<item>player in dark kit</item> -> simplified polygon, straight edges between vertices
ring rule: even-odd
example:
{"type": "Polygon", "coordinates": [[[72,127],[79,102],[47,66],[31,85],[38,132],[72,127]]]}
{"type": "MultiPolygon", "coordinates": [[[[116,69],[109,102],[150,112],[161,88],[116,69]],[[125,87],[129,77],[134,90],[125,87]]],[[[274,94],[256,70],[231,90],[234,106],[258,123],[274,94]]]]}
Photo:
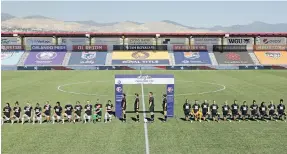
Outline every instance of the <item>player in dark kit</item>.
{"type": "Polygon", "coordinates": [[[163,94],[163,101],[162,105],[164,117],[163,123],[164,122],[168,121],[167,120],[167,97],[166,99],[167,95],[165,94],[163,94]]]}
{"type": "Polygon", "coordinates": [[[32,112],[33,109],[31,105],[29,104],[31,103],[27,103],[27,106],[24,107],[24,114],[22,116],[22,124],[24,124],[26,119],[27,119],[30,124],[31,120],[32,112]]]}
{"type": "Polygon", "coordinates": [[[266,107],[265,102],[262,102],[259,108],[260,114],[260,118],[261,120],[265,120],[267,122],[269,121],[265,118],[268,118],[267,111],[267,105],[266,107]]]}
{"type": "Polygon", "coordinates": [[[113,105],[111,104],[111,100],[108,100],[108,104],[107,102],[106,106],[105,119],[104,120],[106,124],[108,120],[110,123],[112,121],[113,109],[113,105]]]}
{"type": "Polygon", "coordinates": [[[47,101],[43,108],[44,109],[43,114],[45,116],[46,122],[50,122],[51,112],[51,108],[52,108],[50,104],[49,105],[49,101],[47,101]]]}
{"type": "Polygon", "coordinates": [[[100,105],[98,100],[96,105],[95,103],[95,105],[93,117],[93,123],[98,122],[102,121],[101,120],[102,114],[102,105],[101,103],[100,105]]]}
{"type": "Polygon", "coordinates": [[[42,124],[42,109],[39,105],[39,103],[37,103],[35,108],[34,109],[33,124],[35,124],[36,119],[38,122],[38,123],[42,124]]]}
{"type": "Polygon", "coordinates": [[[19,107],[19,105],[18,101],[16,101],[15,106],[13,109],[13,115],[11,120],[11,124],[14,124],[14,121],[17,121],[18,124],[20,120],[21,111],[21,107],[19,107]]]}
{"type": "Polygon", "coordinates": [[[84,108],[85,114],[83,116],[83,122],[86,123],[87,123],[87,118],[89,123],[90,121],[91,123],[92,110],[92,106],[89,100],[86,101],[87,103],[84,108]]]}
{"type": "Polygon", "coordinates": [[[222,107],[223,119],[224,121],[229,120],[227,121],[231,122],[229,118],[228,120],[228,116],[230,116],[230,107],[227,102],[226,100],[225,103],[222,107]]]}
{"type": "Polygon", "coordinates": [[[139,122],[139,94],[135,93],[135,99],[134,106],[134,110],[136,114],[136,122],[139,122]]]}
{"type": "Polygon", "coordinates": [[[82,107],[79,101],[77,101],[75,106],[74,107],[74,122],[75,124],[76,120],[81,121],[81,117],[82,107]]]}
{"type": "MultiPolygon", "coordinates": [[[[233,120],[237,120],[237,119],[239,115],[239,105],[237,104],[237,100],[234,100],[234,103],[231,105],[232,117],[233,120]]],[[[240,123],[240,120],[239,121],[240,123]]]]}
{"type": "Polygon", "coordinates": [[[57,119],[58,124],[61,119],[62,119],[61,115],[62,117],[62,107],[60,106],[60,102],[57,102],[55,107],[54,108],[54,114],[52,118],[53,124],[55,123],[55,119],[57,119]]]}
{"type": "Polygon", "coordinates": [[[151,122],[155,121],[154,120],[154,105],[155,107],[154,102],[153,92],[149,92],[149,109],[151,116],[151,122]]]}
{"type": "Polygon", "coordinates": [[[247,118],[247,121],[249,117],[248,110],[248,105],[246,105],[246,101],[244,101],[242,106],[240,108],[241,114],[241,118],[242,120],[246,120],[247,118]]]}
{"type": "Polygon", "coordinates": [[[270,104],[268,105],[269,115],[269,119],[271,120],[276,119],[277,122],[276,116],[276,112],[275,111],[276,107],[273,102],[274,101],[270,101],[270,104]]]}
{"type": "Polygon", "coordinates": [[[192,115],[194,116],[194,120],[197,121],[201,122],[202,114],[200,111],[200,106],[197,100],[195,100],[195,103],[192,107],[192,115]]]}
{"type": "Polygon", "coordinates": [[[122,122],[126,122],[126,94],[123,93],[121,104],[123,117],[122,118],[122,122]]]}
{"type": "Polygon", "coordinates": [[[278,118],[285,121],[286,123],[286,119],[285,106],[283,103],[283,99],[280,99],[280,104],[277,106],[278,118]]]}
{"type": "Polygon", "coordinates": [[[202,117],[204,121],[207,120],[208,122],[209,116],[209,103],[208,105],[207,100],[203,100],[205,101],[201,104],[202,112],[203,116],[202,117]]]}
{"type": "Polygon", "coordinates": [[[2,124],[5,122],[9,122],[11,117],[11,108],[9,103],[6,103],[6,105],[3,109],[3,113],[2,124]]]}
{"type": "Polygon", "coordinates": [[[191,104],[190,104],[188,99],[186,99],[184,105],[183,104],[183,109],[185,117],[186,122],[187,121],[192,119],[190,119],[191,109],[191,104]]]}
{"type": "Polygon", "coordinates": [[[66,106],[65,104],[65,110],[64,108],[65,111],[63,115],[62,123],[64,124],[65,120],[65,116],[66,118],[67,116],[68,122],[72,122],[73,121],[74,122],[72,118],[73,106],[71,104],[67,104],[66,106]]]}
{"type": "Polygon", "coordinates": [[[258,112],[258,105],[257,105],[255,100],[253,100],[253,102],[251,106],[250,107],[251,113],[251,117],[250,115],[251,119],[255,120],[259,117],[258,112]]]}
{"type": "Polygon", "coordinates": [[[213,104],[210,106],[211,116],[213,120],[214,121],[220,122],[219,121],[220,117],[218,111],[219,108],[215,101],[216,100],[213,100],[213,104]]]}

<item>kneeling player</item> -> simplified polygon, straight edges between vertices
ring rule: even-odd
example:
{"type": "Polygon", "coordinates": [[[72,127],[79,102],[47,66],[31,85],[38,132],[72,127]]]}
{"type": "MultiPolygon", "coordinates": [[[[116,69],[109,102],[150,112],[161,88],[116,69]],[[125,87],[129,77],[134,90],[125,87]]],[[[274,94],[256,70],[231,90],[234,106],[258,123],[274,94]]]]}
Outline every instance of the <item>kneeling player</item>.
{"type": "Polygon", "coordinates": [[[251,112],[251,116],[250,116],[252,120],[256,120],[259,116],[258,115],[258,105],[257,105],[255,100],[253,100],[253,102],[251,106],[250,107],[251,112]]]}
{"type": "Polygon", "coordinates": [[[42,109],[39,105],[39,103],[37,103],[35,108],[34,109],[33,123],[34,125],[36,120],[39,121],[37,122],[41,124],[42,122],[42,109]]]}
{"type": "Polygon", "coordinates": [[[85,112],[85,114],[83,116],[83,122],[86,123],[87,123],[87,119],[89,123],[90,121],[91,123],[92,109],[92,105],[91,105],[89,100],[88,99],[87,103],[84,108],[85,112]]]}
{"type": "Polygon", "coordinates": [[[33,109],[31,105],[28,103],[27,102],[27,106],[24,107],[24,113],[22,117],[22,124],[24,124],[26,119],[27,119],[29,123],[31,122],[31,118],[32,110],[33,109]]]}
{"type": "Polygon", "coordinates": [[[228,115],[230,118],[230,107],[227,102],[226,100],[225,103],[222,107],[223,119],[224,121],[228,120],[230,123],[231,121],[232,120],[228,119],[228,115]]]}
{"type": "Polygon", "coordinates": [[[108,120],[110,123],[112,121],[113,109],[113,105],[111,104],[111,100],[108,100],[108,104],[107,102],[106,106],[105,119],[104,120],[106,124],[108,120]]]}
{"type": "Polygon", "coordinates": [[[276,119],[277,122],[276,116],[276,112],[275,111],[276,107],[273,103],[273,101],[270,101],[270,103],[268,107],[269,113],[269,119],[271,120],[276,119]]]}
{"type": "Polygon", "coordinates": [[[267,123],[268,121],[266,118],[268,117],[267,112],[267,108],[264,101],[263,103],[262,101],[260,108],[259,106],[260,116],[261,120],[265,120],[267,123]]]}
{"type": "Polygon", "coordinates": [[[19,107],[19,105],[18,100],[15,104],[15,107],[13,109],[13,113],[14,113],[12,117],[12,123],[11,124],[15,123],[13,122],[16,121],[17,121],[18,124],[20,120],[21,107],[19,107]]]}
{"type": "Polygon", "coordinates": [[[102,104],[97,104],[99,103],[95,104],[95,107],[93,117],[93,123],[98,122],[100,122],[102,117],[102,104]]]}
{"type": "Polygon", "coordinates": [[[277,106],[278,118],[285,121],[286,123],[286,119],[285,106],[283,103],[283,99],[280,99],[280,104],[277,106]]]}
{"type": "Polygon", "coordinates": [[[194,120],[197,121],[198,119],[200,123],[201,122],[202,114],[200,110],[200,105],[199,105],[197,100],[195,100],[195,103],[192,107],[192,115],[194,116],[194,120]]]}
{"type": "Polygon", "coordinates": [[[164,115],[164,121],[162,122],[166,122],[167,120],[167,97],[166,99],[167,95],[165,94],[163,94],[163,102],[162,106],[164,115]]]}
{"type": "Polygon", "coordinates": [[[203,120],[208,120],[209,112],[209,103],[208,105],[207,100],[205,100],[202,104],[201,106],[202,110],[202,111],[203,117],[202,115],[203,120]]]}
{"type": "Polygon", "coordinates": [[[186,121],[190,120],[191,110],[190,111],[191,107],[191,104],[189,104],[189,100],[187,98],[183,106],[184,116],[185,114],[185,119],[186,121]]]}
{"type": "Polygon", "coordinates": [[[65,111],[63,115],[62,123],[64,124],[65,120],[65,117],[67,117],[68,122],[72,122],[73,121],[72,117],[73,107],[71,104],[67,104],[66,106],[65,104],[65,111]]]}
{"type": "Polygon", "coordinates": [[[54,108],[54,114],[52,118],[52,119],[54,125],[56,118],[58,123],[59,123],[62,118],[61,116],[62,114],[62,107],[60,106],[60,102],[57,102],[55,107],[54,108]]]}
{"type": "Polygon", "coordinates": [[[44,108],[43,114],[45,118],[46,122],[50,122],[51,110],[52,107],[51,106],[49,103],[49,101],[47,101],[46,104],[45,103],[43,110],[44,108]]]}
{"type": "Polygon", "coordinates": [[[2,125],[5,121],[6,122],[10,121],[11,115],[11,108],[9,103],[6,103],[6,105],[3,109],[3,115],[4,113],[2,120],[2,125]]]}
{"type": "MultiPolygon", "coordinates": [[[[232,114],[232,118],[234,121],[237,120],[237,119],[239,115],[239,111],[238,113],[239,107],[237,103],[237,100],[234,100],[234,102],[231,106],[232,114]]],[[[240,123],[240,120],[239,121],[240,123]]]]}
{"type": "Polygon", "coordinates": [[[246,101],[244,101],[242,106],[240,108],[241,114],[241,118],[242,120],[246,120],[247,118],[247,121],[249,117],[248,112],[248,106],[246,105],[246,101]]]}
{"type": "Polygon", "coordinates": [[[212,102],[214,103],[210,106],[211,114],[213,121],[215,121],[219,122],[220,117],[218,112],[218,108],[219,108],[215,101],[212,102]]]}
{"type": "Polygon", "coordinates": [[[77,101],[75,106],[74,109],[74,122],[75,124],[76,120],[80,121],[81,119],[82,106],[81,106],[79,101],[77,101]]]}

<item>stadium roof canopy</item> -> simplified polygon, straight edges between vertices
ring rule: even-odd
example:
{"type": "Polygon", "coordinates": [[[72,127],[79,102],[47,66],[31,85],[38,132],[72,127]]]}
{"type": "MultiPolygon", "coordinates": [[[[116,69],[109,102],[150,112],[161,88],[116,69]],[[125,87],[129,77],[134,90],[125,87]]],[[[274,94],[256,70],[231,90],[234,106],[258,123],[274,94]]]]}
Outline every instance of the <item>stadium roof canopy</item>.
{"type": "Polygon", "coordinates": [[[287,32],[283,33],[230,33],[226,32],[218,33],[202,33],[204,32],[196,33],[186,33],[182,32],[174,33],[120,33],[122,32],[116,33],[111,33],[91,32],[2,32],[1,35],[5,37],[13,36],[16,34],[19,36],[23,36],[30,37],[28,36],[41,37],[47,36],[66,37],[85,37],[87,33],[88,34],[92,37],[117,37],[127,36],[148,37],[153,37],[157,35],[155,34],[160,34],[161,37],[165,36],[174,37],[180,37],[201,36],[213,36],[222,37],[226,35],[227,34],[234,37],[239,36],[237,37],[243,36],[247,36],[254,37],[259,36],[280,37],[287,37],[287,32]]]}

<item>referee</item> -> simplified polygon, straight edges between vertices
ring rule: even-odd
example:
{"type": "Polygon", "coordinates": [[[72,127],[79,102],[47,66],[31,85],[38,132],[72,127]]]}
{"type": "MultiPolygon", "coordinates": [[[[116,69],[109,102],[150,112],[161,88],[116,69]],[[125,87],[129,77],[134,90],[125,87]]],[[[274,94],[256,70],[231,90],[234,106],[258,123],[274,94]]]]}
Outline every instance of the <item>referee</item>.
{"type": "Polygon", "coordinates": [[[151,116],[151,122],[154,122],[154,101],[153,92],[149,92],[149,108],[151,116]]]}

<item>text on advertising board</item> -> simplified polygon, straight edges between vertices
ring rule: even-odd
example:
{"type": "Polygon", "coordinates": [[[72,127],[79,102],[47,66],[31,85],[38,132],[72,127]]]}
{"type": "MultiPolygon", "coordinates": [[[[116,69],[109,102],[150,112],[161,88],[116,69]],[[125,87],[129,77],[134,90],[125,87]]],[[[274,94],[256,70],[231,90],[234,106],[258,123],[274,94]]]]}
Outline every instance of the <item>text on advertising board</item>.
{"type": "Polygon", "coordinates": [[[184,45],[173,45],[173,50],[176,51],[191,50],[207,50],[207,46],[205,45],[194,45],[190,46],[184,45]]]}
{"type": "Polygon", "coordinates": [[[31,45],[31,50],[38,51],[65,51],[67,50],[66,45],[31,45]]]}
{"type": "Polygon", "coordinates": [[[73,50],[76,51],[106,51],[107,49],[107,45],[75,45],[74,47],[73,45],[73,50]]]}
{"type": "Polygon", "coordinates": [[[6,50],[4,51],[13,50],[23,50],[23,46],[19,45],[2,45],[1,48],[1,50],[6,50]]]}
{"type": "Polygon", "coordinates": [[[153,38],[128,38],[128,44],[131,45],[152,45],[153,43],[153,38]]]}
{"type": "Polygon", "coordinates": [[[254,50],[262,50],[277,51],[287,51],[287,45],[255,45],[254,48],[254,50]]]}

